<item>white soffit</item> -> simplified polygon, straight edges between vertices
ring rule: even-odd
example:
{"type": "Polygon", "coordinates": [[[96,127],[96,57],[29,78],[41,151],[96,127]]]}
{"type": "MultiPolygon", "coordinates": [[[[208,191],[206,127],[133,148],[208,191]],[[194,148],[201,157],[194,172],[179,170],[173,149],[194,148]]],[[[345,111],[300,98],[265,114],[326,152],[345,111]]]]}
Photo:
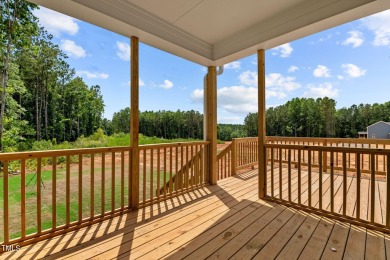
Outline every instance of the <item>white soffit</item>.
{"type": "Polygon", "coordinates": [[[139,0],[30,0],[32,2],[88,22],[128,37],[136,36],[144,43],[205,66],[220,65],[254,54],[259,49],[269,49],[338,25],[382,11],[390,9],[390,0],[291,0],[285,1],[273,0],[139,0]]]}

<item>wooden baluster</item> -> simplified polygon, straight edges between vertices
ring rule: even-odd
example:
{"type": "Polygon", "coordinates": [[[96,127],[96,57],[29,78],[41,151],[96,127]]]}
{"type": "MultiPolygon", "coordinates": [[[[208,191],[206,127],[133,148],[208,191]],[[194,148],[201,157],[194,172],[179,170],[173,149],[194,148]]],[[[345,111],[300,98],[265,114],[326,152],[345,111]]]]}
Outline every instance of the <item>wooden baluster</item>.
{"type": "Polygon", "coordinates": [[[343,176],[343,213],[344,217],[346,215],[346,211],[347,195],[347,169],[346,156],[346,152],[343,152],[342,154],[342,158],[343,176]]]}
{"type": "Polygon", "coordinates": [[[389,227],[390,225],[390,176],[389,178],[390,172],[390,154],[387,154],[387,162],[386,179],[386,216],[386,226],[389,227]]]}
{"type": "Polygon", "coordinates": [[[227,152],[223,158],[224,162],[224,164],[225,178],[229,177],[227,163],[227,154],[228,156],[227,152]]]}
{"type": "MultiPolygon", "coordinates": [[[[283,178],[282,173],[282,157],[281,155],[279,158],[279,198],[282,199],[283,199],[282,192],[283,194],[282,185],[282,176],[283,178]]],[[[279,149],[279,153],[280,155],[282,154],[282,150],[280,147],[279,149]]]]}
{"type": "MultiPolygon", "coordinates": [[[[379,155],[375,155],[375,167],[376,165],[375,170],[378,171],[379,171],[379,162],[378,164],[379,157],[378,159],[379,155]]],[[[378,142],[376,145],[376,149],[378,149],[378,142]]]]}
{"type": "Polygon", "coordinates": [[[228,177],[232,176],[231,165],[231,151],[232,150],[228,151],[227,156],[228,156],[227,161],[228,167],[227,165],[228,173],[228,177]]]}
{"type": "Polygon", "coordinates": [[[301,188],[302,182],[301,177],[302,179],[301,174],[301,153],[303,151],[299,149],[297,152],[298,152],[298,204],[301,205],[301,198],[302,194],[301,194],[302,192],[301,188]]]}
{"type": "Polygon", "coordinates": [[[318,154],[319,172],[319,209],[322,210],[323,192],[323,160],[322,155],[323,155],[322,151],[318,150],[318,154]]]}
{"type": "Polygon", "coordinates": [[[331,208],[331,212],[334,213],[334,152],[332,151],[330,155],[330,167],[331,165],[330,180],[331,184],[330,185],[330,192],[331,208]]]}
{"type": "Polygon", "coordinates": [[[164,198],[166,198],[167,192],[166,186],[167,180],[166,181],[167,173],[167,151],[165,146],[164,149],[164,156],[163,171],[164,171],[163,176],[164,180],[163,183],[164,186],[163,187],[163,194],[164,198]]]}
{"type": "Polygon", "coordinates": [[[360,153],[357,153],[355,159],[356,157],[356,163],[357,187],[356,202],[357,200],[356,209],[356,218],[359,219],[360,219],[361,201],[361,158],[360,153]]]}
{"type": "Polygon", "coordinates": [[[288,149],[288,199],[291,203],[292,184],[291,181],[291,149],[288,149]]]}
{"type": "MultiPolygon", "coordinates": [[[[68,154],[66,157],[66,225],[69,225],[70,223],[70,157],[68,154]]],[[[39,186],[40,186],[40,182],[39,185],[37,184],[39,186]]],[[[38,183],[38,179],[37,182],[38,183]]]]}
{"type": "Polygon", "coordinates": [[[105,153],[102,153],[102,161],[101,178],[101,214],[102,216],[105,212],[105,153]]]}
{"type": "Polygon", "coordinates": [[[275,162],[274,153],[274,148],[271,148],[271,197],[274,197],[274,160],[275,162]]]}
{"type": "Polygon", "coordinates": [[[200,163],[200,183],[203,185],[206,181],[207,180],[206,176],[203,176],[207,173],[206,172],[204,167],[206,158],[205,154],[205,150],[206,152],[208,148],[208,145],[203,145],[201,146],[200,163]]]}
{"type": "Polygon", "coordinates": [[[90,218],[93,218],[95,214],[94,211],[95,211],[94,207],[94,193],[95,195],[94,186],[94,181],[95,183],[94,176],[94,154],[91,154],[91,167],[90,171],[91,175],[90,190],[91,195],[90,198],[90,218]]]}
{"type": "Polygon", "coordinates": [[[157,173],[156,171],[157,175],[157,190],[156,195],[159,200],[161,194],[160,193],[160,181],[161,183],[160,176],[161,175],[160,168],[160,148],[157,148],[157,173]]]}
{"type": "Polygon", "coordinates": [[[179,185],[179,189],[180,191],[183,190],[184,186],[183,188],[184,172],[184,153],[183,148],[185,147],[181,146],[181,167],[179,177],[180,177],[179,180],[180,180],[179,185]]]}
{"type": "Polygon", "coordinates": [[[149,179],[150,183],[150,200],[153,205],[154,196],[153,189],[153,175],[154,167],[153,163],[154,155],[154,151],[152,147],[150,150],[150,181],[149,179]]]}
{"type": "Polygon", "coordinates": [[[169,167],[170,167],[169,180],[170,185],[169,186],[169,191],[170,195],[172,195],[173,189],[173,185],[172,181],[173,183],[172,177],[173,179],[173,161],[172,163],[173,157],[172,152],[173,150],[171,145],[170,150],[170,154],[169,158],[170,162],[169,167]]]}
{"type": "Polygon", "coordinates": [[[82,170],[83,172],[82,166],[82,162],[83,158],[82,154],[80,154],[78,159],[79,163],[79,167],[78,184],[78,221],[81,222],[82,220],[82,208],[83,210],[82,197],[83,192],[82,185],[82,170]]]}
{"type": "Polygon", "coordinates": [[[124,167],[125,169],[124,164],[125,166],[124,162],[125,160],[124,151],[121,151],[121,208],[123,211],[124,207],[124,184],[125,182],[124,167]]]}
{"type": "Polygon", "coordinates": [[[179,153],[178,146],[176,146],[175,149],[176,154],[175,159],[176,157],[175,164],[176,173],[175,176],[175,192],[178,193],[179,187],[178,188],[180,178],[179,177],[179,169],[178,171],[179,163],[179,153]]]}
{"type": "Polygon", "coordinates": [[[375,187],[376,183],[375,178],[375,155],[376,154],[372,153],[369,158],[370,158],[371,174],[371,215],[371,219],[370,219],[372,223],[374,222],[375,210],[375,187]]]}
{"type": "MultiPolygon", "coordinates": [[[[128,154],[128,166],[129,164],[128,171],[128,205],[131,209],[132,205],[134,207],[138,206],[139,208],[139,202],[138,205],[133,205],[133,189],[137,187],[133,187],[133,181],[134,177],[132,175],[134,174],[132,164],[133,166],[133,151],[132,147],[129,147],[128,154]]],[[[139,179],[134,181],[138,181],[138,186],[139,184],[139,180],[139,179]]],[[[137,152],[140,153],[138,149],[137,148],[137,152]]],[[[139,193],[139,186],[137,189],[139,193]]],[[[138,168],[139,171],[139,167],[135,167],[138,168]]],[[[143,187],[146,188],[146,186],[143,187]]],[[[138,200],[140,200],[139,197],[138,200]]]]}
{"type": "Polygon", "coordinates": [[[190,172],[189,155],[189,148],[190,147],[186,146],[186,158],[185,163],[186,167],[184,168],[186,168],[185,175],[185,187],[188,191],[189,185],[189,176],[190,172]]]}
{"type": "Polygon", "coordinates": [[[311,150],[308,149],[308,206],[311,207],[312,205],[311,201],[312,201],[312,183],[312,161],[311,150]]]}
{"type": "Polygon", "coordinates": [[[112,152],[111,172],[111,212],[113,213],[115,209],[115,189],[116,191],[115,182],[115,164],[116,166],[115,159],[115,152],[112,152]]]}
{"type": "MultiPolygon", "coordinates": [[[[26,163],[25,159],[22,159],[21,162],[21,236],[22,238],[26,237],[26,163]]],[[[56,206],[55,199],[55,184],[52,192],[52,199],[54,194],[54,200],[53,198],[52,203],[54,202],[52,209],[53,209],[52,214],[55,215],[56,206]]],[[[55,221],[52,221],[53,225],[53,229],[56,226],[55,221]]],[[[54,156],[53,161],[53,168],[54,168],[55,163],[54,156]]],[[[54,178],[53,176],[53,182],[51,183],[55,183],[55,176],[54,178]]],[[[56,173],[53,169],[53,175],[56,173]]]]}
{"type": "Polygon", "coordinates": [[[146,175],[147,165],[146,161],[147,153],[146,154],[147,150],[146,148],[144,149],[143,150],[143,192],[142,190],[143,194],[143,203],[145,203],[147,199],[146,196],[146,189],[147,185],[146,180],[147,176],[146,175]]]}

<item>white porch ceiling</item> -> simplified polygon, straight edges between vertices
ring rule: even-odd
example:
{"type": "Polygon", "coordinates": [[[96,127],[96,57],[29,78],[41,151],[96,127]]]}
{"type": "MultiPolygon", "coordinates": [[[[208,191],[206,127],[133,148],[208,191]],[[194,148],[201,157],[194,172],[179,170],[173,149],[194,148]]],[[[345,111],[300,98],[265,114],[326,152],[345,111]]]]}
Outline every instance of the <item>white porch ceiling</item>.
{"type": "Polygon", "coordinates": [[[268,49],[335,26],[385,10],[390,9],[390,0],[222,0],[63,0],[59,1],[47,0],[30,0],[32,2],[88,22],[128,37],[136,36],[144,43],[200,64],[206,66],[214,65],[218,66],[255,53],[259,48],[268,49]]]}

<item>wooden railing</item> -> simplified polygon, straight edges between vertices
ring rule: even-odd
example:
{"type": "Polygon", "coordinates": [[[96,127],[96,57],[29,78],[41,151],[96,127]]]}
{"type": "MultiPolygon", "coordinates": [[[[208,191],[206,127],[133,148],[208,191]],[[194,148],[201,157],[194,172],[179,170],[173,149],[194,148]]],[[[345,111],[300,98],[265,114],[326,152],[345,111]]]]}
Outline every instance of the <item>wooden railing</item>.
{"type": "Polygon", "coordinates": [[[28,152],[0,154],[0,161],[2,165],[1,192],[2,206],[1,210],[2,218],[0,239],[4,244],[15,243],[23,244],[38,237],[43,238],[52,236],[106,219],[106,218],[128,210],[130,195],[129,160],[131,152],[130,147],[114,147],[106,148],[67,150],[28,152]]]}
{"type": "Polygon", "coordinates": [[[268,173],[266,177],[268,185],[267,192],[268,197],[282,201],[324,214],[364,226],[385,230],[390,228],[390,184],[390,178],[384,179],[377,175],[377,164],[385,165],[385,173],[387,177],[390,172],[390,150],[367,148],[356,148],[328,146],[277,144],[268,143],[266,147],[269,157],[268,173]],[[362,165],[366,162],[361,159],[365,157],[370,157],[368,168],[369,174],[363,175],[362,165]],[[354,167],[348,168],[348,158],[356,162],[354,167]],[[323,158],[328,157],[327,165],[328,173],[324,172],[325,164],[323,158]],[[313,170],[313,160],[318,162],[318,169],[313,170]],[[341,161],[341,167],[336,167],[336,161],[341,161]],[[293,153],[297,158],[293,163],[293,153]],[[302,159],[306,153],[306,160],[302,159]],[[284,160],[286,154],[288,160],[284,160]]]}
{"type": "MultiPolygon", "coordinates": [[[[51,237],[95,223],[100,222],[131,210],[132,194],[138,191],[132,191],[131,155],[132,151],[130,147],[111,147],[103,148],[26,152],[0,154],[0,163],[2,167],[0,184],[0,245],[16,244],[20,246],[51,237]]],[[[139,169],[139,188],[140,208],[201,187],[209,182],[207,154],[208,150],[208,142],[190,142],[139,146],[140,165],[139,169]]]]}
{"type": "MultiPolygon", "coordinates": [[[[317,138],[277,137],[267,137],[267,143],[270,144],[296,145],[313,146],[338,147],[345,148],[356,148],[379,149],[384,149],[382,150],[390,149],[390,140],[372,139],[359,139],[337,138],[317,138]]],[[[387,165],[386,160],[384,155],[376,154],[374,155],[375,165],[375,173],[378,175],[383,175],[386,173],[387,165]]],[[[371,157],[366,154],[361,154],[361,159],[360,169],[362,173],[371,173],[370,164],[371,166],[371,157]]],[[[348,171],[356,171],[356,159],[352,154],[347,154],[346,165],[348,171]]],[[[343,170],[344,166],[343,166],[341,157],[339,152],[336,152],[335,157],[334,166],[336,170],[343,170]]],[[[322,159],[323,169],[326,173],[329,167],[330,153],[325,153],[322,159]]],[[[292,151],[291,157],[290,159],[292,164],[297,165],[298,162],[297,151],[292,151]]],[[[306,152],[302,154],[301,164],[307,166],[308,164],[308,154],[306,152]]],[[[319,164],[318,157],[313,157],[312,159],[311,166],[318,168],[319,164]]],[[[286,163],[288,159],[287,151],[283,150],[282,153],[283,162],[286,163]]],[[[268,160],[270,159],[268,155],[268,160]]]]}
{"type": "Polygon", "coordinates": [[[257,136],[252,138],[241,138],[233,139],[232,143],[234,144],[233,147],[235,151],[236,157],[235,156],[236,164],[235,162],[236,170],[237,170],[248,167],[251,167],[257,164],[258,158],[258,140],[257,136]]]}
{"type": "Polygon", "coordinates": [[[140,146],[140,206],[146,206],[189,191],[203,186],[208,183],[208,177],[205,160],[208,146],[208,142],[193,142],[189,143],[180,143],[168,144],[148,145],[140,146]]]}
{"type": "Polygon", "coordinates": [[[235,171],[235,168],[233,164],[233,160],[232,158],[234,157],[233,152],[233,143],[231,143],[217,155],[217,162],[218,176],[218,180],[220,180],[229,177],[233,175],[235,171]]]}

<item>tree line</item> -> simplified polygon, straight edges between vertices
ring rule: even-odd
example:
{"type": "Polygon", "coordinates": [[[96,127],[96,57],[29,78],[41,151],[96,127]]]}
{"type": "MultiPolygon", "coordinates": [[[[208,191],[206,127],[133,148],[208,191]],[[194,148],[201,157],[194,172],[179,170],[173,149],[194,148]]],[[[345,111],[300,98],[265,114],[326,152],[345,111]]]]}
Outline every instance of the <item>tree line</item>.
{"type": "MultiPolygon", "coordinates": [[[[197,111],[192,110],[188,111],[183,111],[179,110],[175,111],[163,111],[148,111],[140,112],[139,117],[139,132],[145,136],[156,137],[160,137],[166,139],[177,139],[182,138],[199,139],[203,139],[203,114],[197,111]]],[[[106,134],[111,135],[117,133],[130,133],[130,108],[128,107],[113,114],[112,120],[104,119],[103,124],[103,128],[106,134]]],[[[217,129],[218,140],[227,141],[233,138],[243,137],[245,136],[244,127],[243,125],[233,124],[218,124],[217,129]]]]}
{"type": "MultiPolygon", "coordinates": [[[[336,109],[336,101],[326,97],[317,99],[309,98],[295,98],[289,101],[285,104],[267,109],[266,114],[266,133],[270,136],[314,137],[325,137],[354,138],[358,137],[358,131],[365,131],[368,126],[376,122],[381,121],[390,122],[390,101],[383,104],[362,104],[336,109]]],[[[246,116],[244,123],[245,129],[247,136],[257,136],[257,113],[251,113],[246,116]]]]}
{"type": "Polygon", "coordinates": [[[75,72],[66,61],[67,57],[52,40],[53,36],[47,33],[44,28],[39,28],[37,19],[32,12],[39,7],[26,1],[20,0],[0,0],[0,77],[1,81],[0,100],[0,151],[25,150],[19,147],[35,140],[73,141],[82,135],[89,136],[102,126],[102,117],[104,109],[104,104],[99,85],[88,87],[81,77],[75,77],[75,72]]]}

